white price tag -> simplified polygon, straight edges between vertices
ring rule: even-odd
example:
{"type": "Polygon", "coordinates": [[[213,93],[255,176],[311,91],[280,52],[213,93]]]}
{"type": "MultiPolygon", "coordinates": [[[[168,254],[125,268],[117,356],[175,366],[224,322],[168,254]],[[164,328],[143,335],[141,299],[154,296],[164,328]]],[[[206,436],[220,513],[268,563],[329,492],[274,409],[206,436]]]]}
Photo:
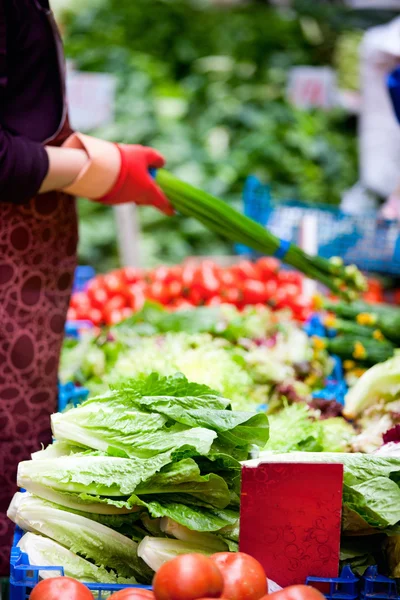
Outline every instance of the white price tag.
{"type": "Polygon", "coordinates": [[[115,99],[117,80],[113,75],[98,73],[86,73],[75,71],[68,64],[67,75],[67,94],[69,106],[69,113],[71,125],[74,129],[81,131],[89,131],[109,123],[114,120],[115,99]]]}
{"type": "Polygon", "coordinates": [[[315,107],[330,108],[337,105],[338,100],[337,95],[336,75],[333,69],[326,67],[315,67],[304,66],[298,67],[292,69],[289,76],[288,95],[290,101],[297,107],[306,109],[315,107]]]}
{"type": "Polygon", "coordinates": [[[383,10],[388,9],[400,9],[400,0],[345,0],[346,4],[354,8],[359,9],[379,9],[383,10]]]}

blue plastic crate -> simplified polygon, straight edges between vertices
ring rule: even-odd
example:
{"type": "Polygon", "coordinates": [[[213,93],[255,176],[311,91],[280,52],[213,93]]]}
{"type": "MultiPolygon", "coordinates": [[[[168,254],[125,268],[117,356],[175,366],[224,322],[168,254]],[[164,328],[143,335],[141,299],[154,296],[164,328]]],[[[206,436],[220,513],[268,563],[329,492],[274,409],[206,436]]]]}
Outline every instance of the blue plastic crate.
{"type": "Polygon", "coordinates": [[[94,325],[91,321],[83,320],[76,321],[66,321],[64,332],[66,337],[71,338],[78,340],[80,339],[81,331],[84,330],[88,330],[93,329],[94,325]]]}
{"type": "Polygon", "coordinates": [[[399,596],[395,580],[378,574],[378,569],[376,565],[369,567],[360,578],[353,574],[350,566],[346,565],[342,570],[339,577],[335,578],[313,577],[308,577],[306,581],[306,585],[313,586],[323,593],[328,600],[398,600],[399,596]]]}
{"type": "MultiPolygon", "coordinates": [[[[24,532],[16,526],[10,560],[10,595],[9,600],[28,600],[33,587],[39,582],[39,572],[54,572],[56,576],[64,576],[64,569],[62,566],[56,567],[48,567],[34,566],[30,565],[28,556],[20,550],[17,546],[24,532]]],[[[122,589],[136,587],[144,589],[151,589],[151,586],[131,585],[103,584],[84,583],[93,593],[95,600],[104,600],[109,597],[112,593],[122,589]]]]}
{"type": "Polygon", "coordinates": [[[89,394],[89,390],[83,387],[77,386],[72,383],[71,381],[66,384],[58,384],[58,411],[61,412],[65,410],[68,406],[75,407],[82,402],[86,400],[89,394]]]}
{"type": "MultiPolygon", "coordinates": [[[[326,259],[338,255],[348,264],[355,264],[364,271],[379,272],[396,275],[400,273],[400,229],[397,222],[379,220],[375,212],[362,215],[350,215],[336,208],[325,205],[315,205],[311,206],[298,202],[290,202],[276,203],[272,201],[269,187],[264,185],[255,177],[251,176],[246,181],[243,196],[245,214],[249,217],[266,227],[279,238],[299,245],[302,218],[307,215],[315,216],[318,226],[318,254],[326,259]]],[[[256,253],[246,247],[238,246],[237,252],[255,257],[256,253]]]]}
{"type": "Polygon", "coordinates": [[[95,277],[95,271],[92,267],[88,266],[78,266],[75,271],[74,281],[73,286],[73,292],[83,291],[86,287],[89,281],[95,277]]]}

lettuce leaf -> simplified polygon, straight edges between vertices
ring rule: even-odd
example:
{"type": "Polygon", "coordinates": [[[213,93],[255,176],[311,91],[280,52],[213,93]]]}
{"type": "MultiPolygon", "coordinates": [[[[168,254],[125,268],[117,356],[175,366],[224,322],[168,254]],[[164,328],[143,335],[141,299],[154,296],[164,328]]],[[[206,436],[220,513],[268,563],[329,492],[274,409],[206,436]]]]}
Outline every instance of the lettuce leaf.
{"type": "MultiPolygon", "coordinates": [[[[48,538],[28,532],[21,539],[18,544],[21,551],[27,554],[31,565],[39,567],[50,567],[59,566],[64,568],[65,575],[87,583],[105,583],[134,584],[136,579],[118,577],[114,572],[108,571],[103,567],[99,567],[87,560],[75,554],[54,541],[48,538]]],[[[42,579],[60,576],[60,571],[39,571],[39,575],[42,579]]]]}
{"type": "Polygon", "coordinates": [[[114,571],[124,577],[133,578],[138,577],[143,581],[151,575],[146,568],[139,560],[137,553],[137,544],[127,537],[102,524],[85,517],[60,509],[55,505],[27,493],[16,493],[8,511],[9,518],[25,531],[44,535],[52,539],[74,553],[94,563],[99,567],[105,567],[114,571]]]}

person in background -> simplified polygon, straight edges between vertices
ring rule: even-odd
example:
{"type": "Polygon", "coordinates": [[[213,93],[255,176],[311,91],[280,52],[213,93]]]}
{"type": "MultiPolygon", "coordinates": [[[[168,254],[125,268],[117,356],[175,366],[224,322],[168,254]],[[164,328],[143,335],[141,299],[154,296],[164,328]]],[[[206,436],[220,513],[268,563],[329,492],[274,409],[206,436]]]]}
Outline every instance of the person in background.
{"type": "Polygon", "coordinates": [[[19,461],[30,458],[30,453],[51,442],[50,414],[56,410],[58,364],[75,267],[78,236],[75,196],[81,196],[109,205],[131,202],[154,206],[169,215],[173,212],[166,198],[147,173],[150,167],[158,168],[164,165],[164,158],[153,149],[134,145],[117,145],[73,132],[69,126],[65,93],[65,74],[61,40],[47,0],[0,0],[0,577],[8,574],[12,526],[5,513],[16,488],[16,472],[19,461]]]}

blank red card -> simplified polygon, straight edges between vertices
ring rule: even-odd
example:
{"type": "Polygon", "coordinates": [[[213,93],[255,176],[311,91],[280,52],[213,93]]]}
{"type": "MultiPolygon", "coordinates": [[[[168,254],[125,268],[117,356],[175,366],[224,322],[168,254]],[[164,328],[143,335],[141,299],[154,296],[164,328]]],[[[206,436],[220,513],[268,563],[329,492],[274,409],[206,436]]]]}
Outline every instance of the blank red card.
{"type": "Polygon", "coordinates": [[[254,467],[243,467],[242,479],[240,530],[240,551],[248,553],[258,559],[264,567],[268,577],[283,587],[296,584],[304,584],[307,576],[326,577],[338,577],[343,480],[343,464],[302,464],[264,463],[254,467]]]}

